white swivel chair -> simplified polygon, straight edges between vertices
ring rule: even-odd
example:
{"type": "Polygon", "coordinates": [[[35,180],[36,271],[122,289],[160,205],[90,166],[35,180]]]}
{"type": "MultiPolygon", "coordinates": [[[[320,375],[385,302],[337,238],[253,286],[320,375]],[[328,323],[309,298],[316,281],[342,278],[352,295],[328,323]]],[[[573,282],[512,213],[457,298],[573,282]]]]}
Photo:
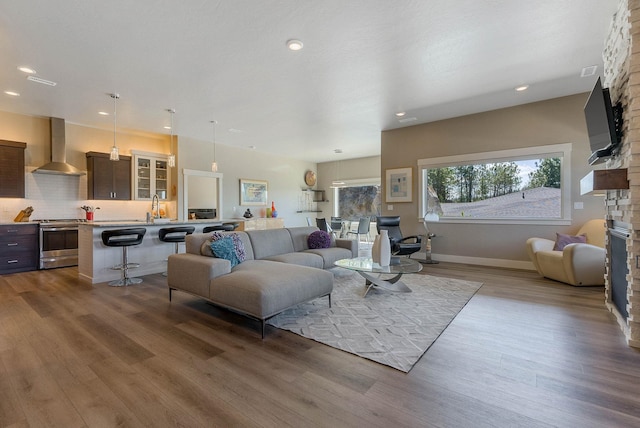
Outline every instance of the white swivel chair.
{"type": "Polygon", "coordinates": [[[589,220],[582,226],[576,235],[586,235],[586,243],[574,243],[567,245],[560,251],[553,249],[556,241],[540,238],[529,238],[526,243],[528,253],[537,271],[544,277],[576,286],[595,286],[604,285],[605,265],[605,258],[606,252],[604,247],[605,235],[605,223],[604,219],[589,220]]]}

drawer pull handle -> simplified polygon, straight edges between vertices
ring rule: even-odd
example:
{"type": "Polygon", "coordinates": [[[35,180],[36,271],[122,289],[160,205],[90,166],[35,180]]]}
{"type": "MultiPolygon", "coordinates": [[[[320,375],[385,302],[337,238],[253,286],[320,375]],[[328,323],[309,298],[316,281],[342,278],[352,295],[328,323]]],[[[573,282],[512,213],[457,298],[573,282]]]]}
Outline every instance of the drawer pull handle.
{"type": "Polygon", "coordinates": [[[12,246],[16,246],[20,245],[16,242],[12,242],[14,243],[7,243],[7,246],[11,247],[12,246]]]}
{"type": "Polygon", "coordinates": [[[18,231],[18,229],[7,229],[7,232],[10,233],[17,233],[18,231]]]}
{"type": "Polygon", "coordinates": [[[18,263],[18,260],[16,259],[12,260],[8,260],[7,263],[10,264],[18,263]]]}

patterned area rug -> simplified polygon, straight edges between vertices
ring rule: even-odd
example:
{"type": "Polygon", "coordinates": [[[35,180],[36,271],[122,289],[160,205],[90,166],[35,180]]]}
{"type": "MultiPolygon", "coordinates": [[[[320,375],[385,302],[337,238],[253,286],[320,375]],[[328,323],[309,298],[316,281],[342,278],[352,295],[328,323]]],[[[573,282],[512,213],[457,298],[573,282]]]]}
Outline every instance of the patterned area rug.
{"type": "Polygon", "coordinates": [[[269,324],[319,342],[395,368],[407,373],[450,323],[482,285],[482,283],[417,274],[404,275],[401,280],[412,289],[412,293],[396,293],[374,288],[363,298],[365,289],[364,280],[358,273],[339,268],[333,270],[335,278],[331,309],[327,307],[327,298],[318,299],[288,310],[270,320],[269,324]]]}

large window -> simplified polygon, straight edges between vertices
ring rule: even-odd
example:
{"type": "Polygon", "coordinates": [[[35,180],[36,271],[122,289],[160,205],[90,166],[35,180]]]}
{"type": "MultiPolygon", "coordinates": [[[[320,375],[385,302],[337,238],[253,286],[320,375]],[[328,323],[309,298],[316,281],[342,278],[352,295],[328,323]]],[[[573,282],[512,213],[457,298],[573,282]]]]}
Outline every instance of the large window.
{"type": "Polygon", "coordinates": [[[444,221],[517,222],[538,222],[561,221],[570,219],[570,169],[570,144],[561,144],[531,148],[482,153],[470,155],[418,160],[418,164],[421,176],[420,185],[420,218],[427,214],[436,215],[444,221]]]}

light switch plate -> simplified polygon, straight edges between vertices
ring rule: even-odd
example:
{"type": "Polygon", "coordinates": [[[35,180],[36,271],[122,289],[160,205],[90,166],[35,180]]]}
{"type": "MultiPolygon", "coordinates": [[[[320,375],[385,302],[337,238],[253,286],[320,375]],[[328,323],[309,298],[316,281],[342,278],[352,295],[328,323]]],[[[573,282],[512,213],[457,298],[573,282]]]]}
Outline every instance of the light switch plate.
{"type": "Polygon", "coordinates": [[[583,202],[574,202],[574,209],[579,210],[583,209],[584,207],[584,206],[583,202]]]}
{"type": "Polygon", "coordinates": [[[390,205],[387,205],[387,210],[389,211],[393,211],[394,207],[392,204],[388,204],[390,205]]]}

